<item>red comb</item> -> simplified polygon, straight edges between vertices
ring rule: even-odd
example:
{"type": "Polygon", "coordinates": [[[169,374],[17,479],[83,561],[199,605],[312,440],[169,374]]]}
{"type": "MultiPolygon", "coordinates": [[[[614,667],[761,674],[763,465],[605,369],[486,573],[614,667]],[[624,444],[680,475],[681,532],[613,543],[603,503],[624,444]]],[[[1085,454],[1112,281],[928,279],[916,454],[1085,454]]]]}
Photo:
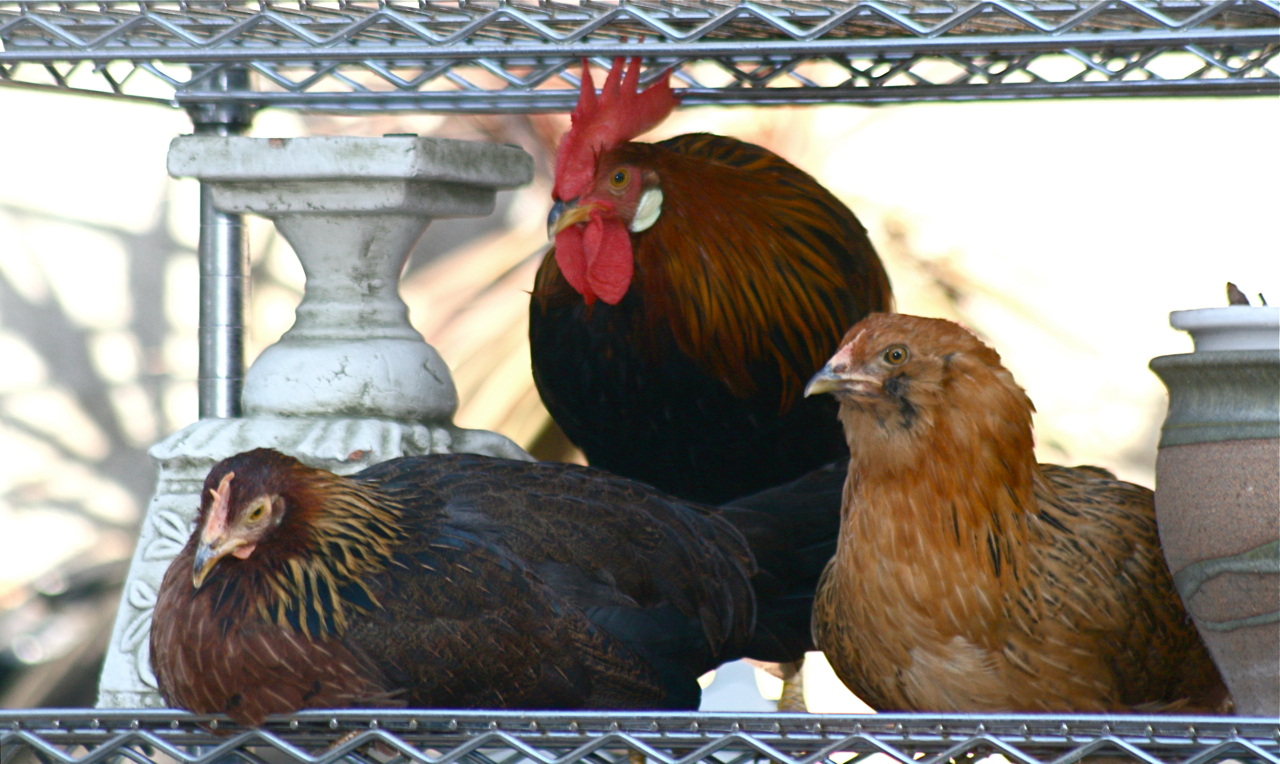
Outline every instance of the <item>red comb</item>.
{"type": "Polygon", "coordinates": [[[232,471],[226,473],[222,478],[217,488],[211,488],[210,493],[214,499],[206,521],[206,527],[202,532],[211,539],[216,539],[225,534],[229,518],[231,482],[236,474],[232,471]]]}
{"type": "Polygon", "coordinates": [[[572,126],[562,138],[557,153],[554,197],[561,200],[573,199],[588,189],[594,176],[596,157],[602,152],[637,137],[660,124],[678,104],[667,77],[642,92],[637,92],[640,73],[641,58],[632,58],[624,73],[624,58],[616,58],[598,99],[595,92],[587,61],[583,60],[580,99],[571,116],[572,126]]]}

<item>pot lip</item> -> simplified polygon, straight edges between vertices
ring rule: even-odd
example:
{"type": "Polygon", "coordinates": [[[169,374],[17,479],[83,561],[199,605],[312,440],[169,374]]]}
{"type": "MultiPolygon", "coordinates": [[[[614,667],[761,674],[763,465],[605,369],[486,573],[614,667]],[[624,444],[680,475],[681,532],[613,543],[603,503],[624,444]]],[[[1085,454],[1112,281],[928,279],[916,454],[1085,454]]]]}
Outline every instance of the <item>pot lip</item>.
{"type": "Polygon", "coordinates": [[[1210,329],[1237,327],[1251,329],[1272,327],[1280,331],[1280,306],[1240,306],[1235,306],[1204,308],[1172,311],[1169,315],[1170,325],[1179,330],[1210,329]]]}
{"type": "Polygon", "coordinates": [[[1252,349],[1269,349],[1280,348],[1280,307],[1246,305],[1174,311],[1169,314],[1169,323],[1173,328],[1190,333],[1196,352],[1252,349]]]}
{"type": "Polygon", "coordinates": [[[1259,348],[1258,349],[1201,351],[1191,353],[1173,354],[1153,357],[1148,364],[1151,368],[1175,366],[1224,367],[1231,366],[1246,366],[1271,367],[1280,363],[1280,350],[1259,348]]]}

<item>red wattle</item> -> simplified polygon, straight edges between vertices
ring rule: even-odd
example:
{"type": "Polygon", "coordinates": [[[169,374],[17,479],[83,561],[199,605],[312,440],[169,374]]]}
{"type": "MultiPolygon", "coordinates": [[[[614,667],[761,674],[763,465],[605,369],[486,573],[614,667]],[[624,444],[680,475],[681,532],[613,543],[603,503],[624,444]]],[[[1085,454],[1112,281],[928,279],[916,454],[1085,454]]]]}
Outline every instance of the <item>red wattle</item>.
{"type": "MultiPolygon", "coordinates": [[[[582,242],[586,257],[586,274],[587,288],[607,304],[614,305],[621,301],[628,290],[633,275],[634,263],[630,235],[625,226],[616,218],[605,218],[597,213],[593,213],[584,233],[582,242]]],[[[588,291],[581,290],[585,297],[588,291]]]]}
{"type": "Polygon", "coordinates": [[[586,298],[588,304],[594,301],[594,294],[588,294],[587,263],[583,245],[583,231],[581,226],[571,225],[558,232],[555,238],[555,256],[561,272],[572,287],[586,298]]]}

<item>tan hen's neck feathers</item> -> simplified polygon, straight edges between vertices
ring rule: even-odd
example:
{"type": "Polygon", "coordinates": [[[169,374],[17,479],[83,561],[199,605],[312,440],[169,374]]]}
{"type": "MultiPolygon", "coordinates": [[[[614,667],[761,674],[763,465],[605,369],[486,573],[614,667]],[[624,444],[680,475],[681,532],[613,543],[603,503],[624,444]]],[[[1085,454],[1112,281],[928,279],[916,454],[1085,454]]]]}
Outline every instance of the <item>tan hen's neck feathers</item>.
{"type": "Polygon", "coordinates": [[[910,416],[888,416],[851,401],[842,401],[840,415],[851,449],[850,478],[846,487],[847,505],[853,507],[858,537],[883,538],[904,555],[928,549],[954,549],[966,567],[984,570],[996,578],[1018,578],[1022,567],[1017,549],[1026,536],[1026,517],[1036,511],[1035,484],[1039,474],[1034,454],[1030,400],[1000,363],[998,354],[983,345],[964,347],[943,344],[917,356],[906,370],[910,416]],[[906,539],[889,526],[916,528],[919,538],[906,539]]]}

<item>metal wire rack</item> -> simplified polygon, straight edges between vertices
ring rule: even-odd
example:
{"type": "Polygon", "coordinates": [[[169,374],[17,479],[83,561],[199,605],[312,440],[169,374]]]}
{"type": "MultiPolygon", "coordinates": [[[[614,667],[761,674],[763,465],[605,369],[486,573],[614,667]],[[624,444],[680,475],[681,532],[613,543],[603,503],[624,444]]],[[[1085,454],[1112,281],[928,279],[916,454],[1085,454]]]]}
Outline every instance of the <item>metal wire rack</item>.
{"type": "Polygon", "coordinates": [[[378,712],[316,711],[270,721],[260,729],[236,728],[219,719],[172,712],[44,711],[0,712],[0,747],[6,764],[33,762],[75,764],[127,758],[137,763],[234,761],[261,764],[266,761],[331,762],[343,759],[361,764],[378,761],[483,764],[610,764],[643,758],[664,764],[742,764],[765,761],[780,764],[833,764],[882,753],[903,764],[938,764],[1000,754],[1011,762],[1065,764],[1094,757],[1127,758],[1138,762],[1200,764],[1223,760],[1280,762],[1280,720],[1193,716],[909,715],[708,714],[658,713],[651,714],[413,711],[378,712]]]}
{"type": "MultiPolygon", "coordinates": [[[[648,82],[669,70],[685,105],[848,103],[1101,96],[1280,95],[1280,0],[637,0],[633,2],[300,0],[0,0],[0,84],[172,104],[190,110],[198,129],[235,133],[263,106],[355,113],[396,110],[498,112],[568,111],[576,101],[581,58],[606,68],[612,56],[640,55],[648,82]]],[[[482,764],[613,764],[637,754],[664,764],[775,762],[782,764],[835,763],[879,753],[906,764],[943,762],[999,753],[1016,762],[1067,764],[1095,754],[1125,755],[1141,762],[1201,764],[1230,758],[1280,763],[1280,720],[1194,717],[605,714],[308,711],[249,731],[228,727],[225,721],[171,711],[0,711],[0,754],[5,764],[130,760],[138,762],[382,761],[482,764]]],[[[232,282],[245,266],[240,232],[200,247],[210,274],[232,282]]],[[[202,353],[201,378],[239,379],[238,350],[202,353]]],[[[202,416],[235,416],[239,395],[230,386],[210,404],[202,387],[202,416]]],[[[218,214],[206,199],[201,218],[234,230],[239,216],[218,214]]],[[[238,295],[201,300],[241,311],[238,295]]],[[[201,319],[212,338],[221,324],[201,319]]]]}
{"type": "Polygon", "coordinates": [[[739,0],[531,1],[464,0],[449,3],[340,0],[0,0],[0,82],[188,105],[229,103],[336,111],[393,110],[504,112],[568,111],[576,100],[579,61],[586,57],[605,67],[614,55],[640,55],[646,60],[646,81],[670,69],[686,104],[763,104],[1120,95],[1223,95],[1280,93],[1280,3],[1275,0],[786,0],[755,2],[739,0]],[[224,92],[228,71],[251,71],[250,92],[224,92]]]}

